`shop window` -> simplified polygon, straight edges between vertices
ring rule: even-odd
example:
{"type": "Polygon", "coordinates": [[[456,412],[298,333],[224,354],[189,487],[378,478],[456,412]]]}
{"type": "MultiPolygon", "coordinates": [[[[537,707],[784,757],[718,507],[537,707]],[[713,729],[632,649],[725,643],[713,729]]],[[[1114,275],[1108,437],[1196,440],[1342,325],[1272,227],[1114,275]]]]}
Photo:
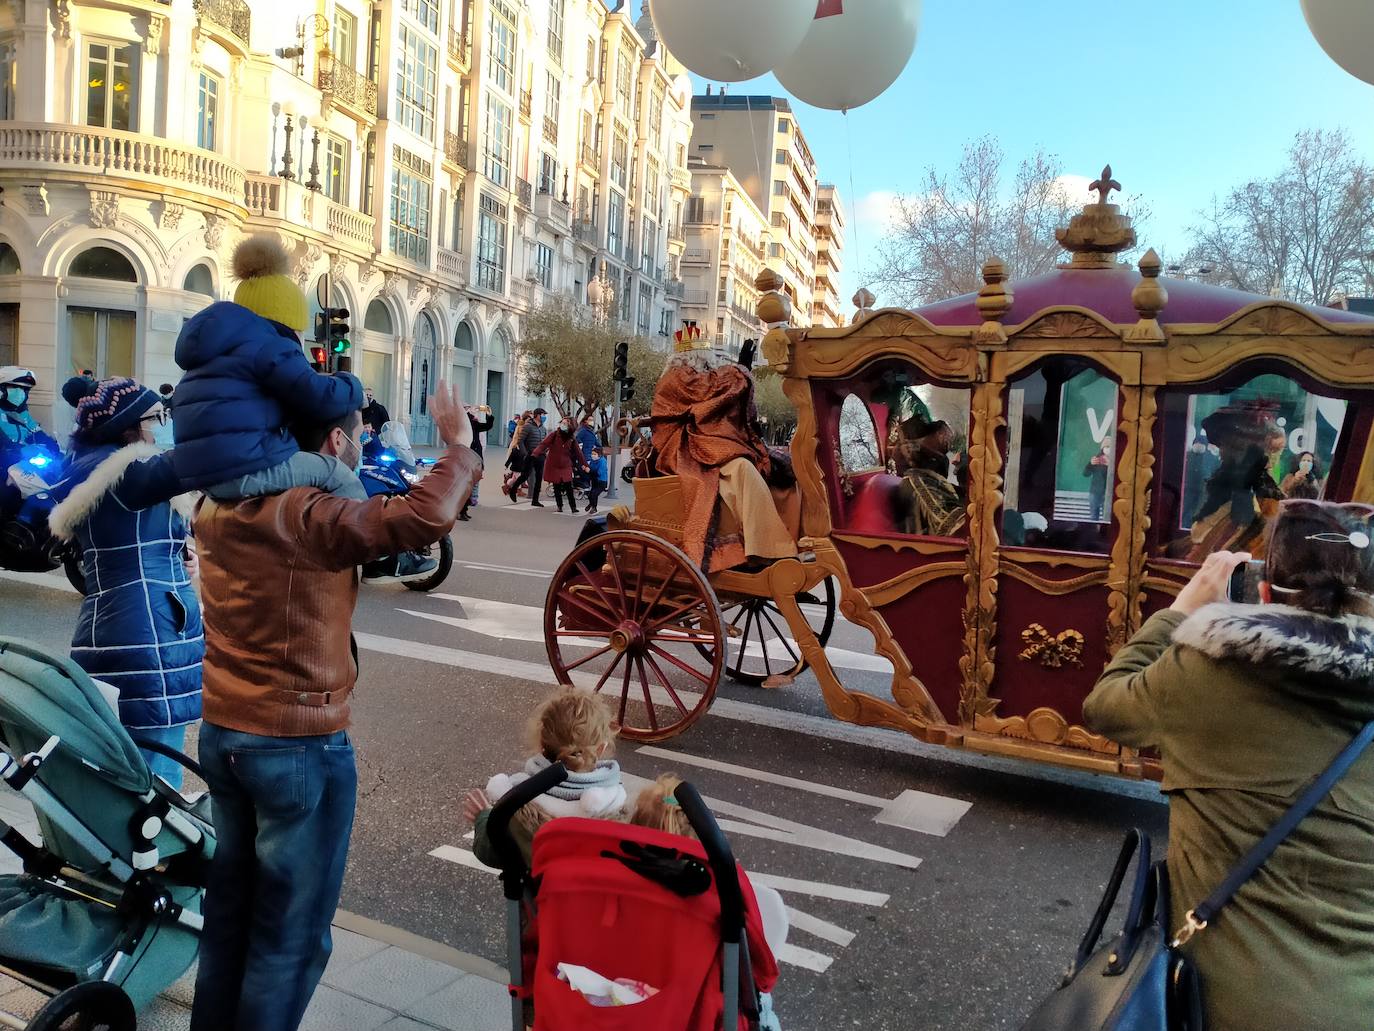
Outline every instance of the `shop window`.
{"type": "Polygon", "coordinates": [[[187,273],[183,285],[184,291],[202,294],[213,299],[215,295],[212,275],[210,269],[204,264],[197,264],[187,273]]]}
{"type": "Polygon", "coordinates": [[[13,247],[6,243],[0,242],[0,275],[20,275],[21,270],[17,254],[13,247]]]}
{"type": "Polygon", "coordinates": [[[133,283],[138,283],[138,276],[131,262],[122,254],[110,248],[97,246],[83,251],[73,259],[68,270],[68,276],[110,280],[133,283]]]}
{"type": "Polygon", "coordinates": [[[1115,451],[1119,388],[1114,381],[1081,361],[1056,358],[1011,384],[1007,400],[1007,438],[1004,483],[1003,541],[1008,544],[1101,554],[1109,553],[1111,542],[1111,504],[1115,483],[1115,451]]]}
{"type": "Polygon", "coordinates": [[[390,335],[394,333],[393,322],[387,306],[379,299],[374,299],[368,306],[365,312],[364,328],[369,331],[390,335]]]}
{"type": "Polygon", "coordinates": [[[1261,550],[1265,528],[1283,498],[1324,499],[1351,409],[1346,401],[1309,390],[1290,376],[1266,372],[1214,391],[1193,393],[1169,390],[1162,397],[1156,447],[1159,463],[1153,551],[1157,556],[1198,562],[1216,550],[1261,550]]]}

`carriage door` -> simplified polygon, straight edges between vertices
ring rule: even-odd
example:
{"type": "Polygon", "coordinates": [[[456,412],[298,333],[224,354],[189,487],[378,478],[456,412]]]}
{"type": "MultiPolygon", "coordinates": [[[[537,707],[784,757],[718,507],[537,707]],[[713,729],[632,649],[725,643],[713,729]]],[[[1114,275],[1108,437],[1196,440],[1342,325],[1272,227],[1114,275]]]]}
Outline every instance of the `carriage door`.
{"type": "Polygon", "coordinates": [[[428,410],[429,399],[437,385],[436,329],[429,316],[422,313],[418,318],[412,356],[409,405],[412,443],[422,445],[432,445],[434,441],[434,424],[428,410]]]}
{"type": "MultiPolygon", "coordinates": [[[[994,492],[982,499],[981,512],[993,513],[995,533],[977,534],[975,559],[997,590],[985,593],[971,619],[977,620],[978,683],[965,686],[975,691],[973,728],[995,736],[971,735],[970,745],[998,752],[1023,753],[1076,751],[1075,765],[1115,767],[1119,746],[1082,729],[1081,705],[1125,631],[1125,571],[1131,568],[1139,390],[1139,355],[1126,353],[1043,357],[1023,352],[994,355],[985,404],[1002,407],[1003,431],[995,436],[1001,462],[1001,507],[994,492]]],[[[998,476],[984,476],[984,489],[996,487],[998,476]]]]}

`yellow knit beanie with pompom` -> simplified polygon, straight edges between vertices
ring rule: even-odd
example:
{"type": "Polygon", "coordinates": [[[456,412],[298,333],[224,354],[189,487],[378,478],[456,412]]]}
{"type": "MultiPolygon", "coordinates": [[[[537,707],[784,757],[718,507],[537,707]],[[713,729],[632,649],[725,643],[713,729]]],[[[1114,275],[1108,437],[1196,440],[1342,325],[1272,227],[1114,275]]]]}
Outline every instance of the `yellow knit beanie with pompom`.
{"type": "Polygon", "coordinates": [[[234,251],[231,264],[234,276],[240,281],[234,295],[234,301],[261,316],[295,330],[303,331],[307,328],[309,309],[304,293],[288,274],[289,262],[287,251],[278,237],[271,234],[257,234],[241,242],[234,251]]]}

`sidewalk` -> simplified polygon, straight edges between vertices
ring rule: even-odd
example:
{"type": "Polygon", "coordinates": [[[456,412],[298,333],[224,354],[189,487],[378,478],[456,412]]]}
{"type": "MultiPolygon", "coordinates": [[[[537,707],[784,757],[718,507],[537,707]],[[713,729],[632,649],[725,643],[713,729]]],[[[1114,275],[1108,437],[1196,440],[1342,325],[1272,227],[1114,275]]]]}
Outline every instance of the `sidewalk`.
{"type": "MultiPolygon", "coordinates": [[[[510,1014],[505,972],[486,960],[341,910],[333,922],[333,954],[301,1027],[308,1031],[510,1031],[510,1014]]],[[[139,1031],[188,1031],[195,976],[194,967],[138,1016],[139,1031]]],[[[0,1008],[30,1020],[46,999],[18,982],[0,974],[0,1008]]],[[[0,818],[35,841],[41,837],[30,803],[8,791],[0,793],[0,818]]],[[[0,855],[0,875],[20,872],[19,860],[7,851],[0,855]]]]}

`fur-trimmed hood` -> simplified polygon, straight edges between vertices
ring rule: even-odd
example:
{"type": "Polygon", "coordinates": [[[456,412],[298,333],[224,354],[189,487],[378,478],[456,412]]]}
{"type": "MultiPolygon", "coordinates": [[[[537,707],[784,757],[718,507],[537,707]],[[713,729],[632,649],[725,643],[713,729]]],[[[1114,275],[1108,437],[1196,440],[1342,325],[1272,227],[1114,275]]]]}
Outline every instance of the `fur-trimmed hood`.
{"type": "Polygon", "coordinates": [[[1193,648],[1214,659],[1237,661],[1264,668],[1271,668],[1361,684],[1363,694],[1374,695],[1374,618],[1352,615],[1333,618],[1288,605],[1246,605],[1218,602],[1202,608],[1181,623],[1173,634],[1173,643],[1193,648]]]}
{"type": "MultiPolygon", "coordinates": [[[[91,515],[102,500],[121,483],[131,466],[138,462],[156,457],[162,452],[155,444],[139,442],[110,450],[83,474],[80,461],[73,463],[68,479],[57,485],[53,493],[61,499],[49,514],[49,529],[54,536],[63,540],[73,540],[77,530],[91,515]]],[[[180,494],[170,501],[174,509],[189,521],[194,511],[195,494],[180,494]]]]}

